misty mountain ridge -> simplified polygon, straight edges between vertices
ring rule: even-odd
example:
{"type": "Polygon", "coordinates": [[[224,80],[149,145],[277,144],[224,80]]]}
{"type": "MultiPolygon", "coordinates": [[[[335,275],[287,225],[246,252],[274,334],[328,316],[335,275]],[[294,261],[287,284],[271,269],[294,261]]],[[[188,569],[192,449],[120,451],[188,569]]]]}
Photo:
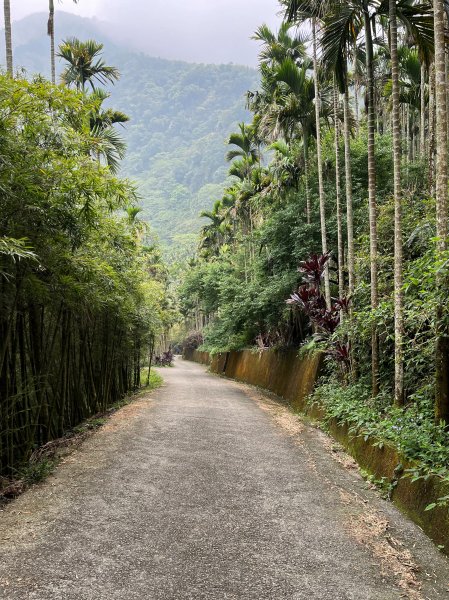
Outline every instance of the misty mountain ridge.
{"type": "MultiPolygon", "coordinates": [[[[107,23],[94,19],[83,18],[56,10],[55,22],[56,44],[69,37],[77,37],[82,40],[93,39],[104,43],[104,61],[119,68],[122,77],[115,85],[107,87],[111,94],[110,105],[128,114],[131,120],[121,132],[128,145],[127,156],[123,163],[121,175],[137,181],[144,218],[149,220],[154,230],[164,242],[170,245],[181,245],[192,241],[201,224],[200,211],[211,206],[214,200],[221,196],[227,180],[227,166],[224,160],[226,149],[225,140],[248,115],[244,107],[244,93],[258,86],[258,74],[254,69],[239,66],[198,64],[152,57],[132,50],[110,38],[107,31],[107,23]]],[[[14,68],[24,67],[29,74],[40,73],[50,77],[50,60],[49,39],[46,34],[48,13],[37,13],[13,23],[14,68]]],[[[57,60],[58,72],[64,66],[57,60]]],[[[0,51],[4,57],[4,47],[0,51]]]]}

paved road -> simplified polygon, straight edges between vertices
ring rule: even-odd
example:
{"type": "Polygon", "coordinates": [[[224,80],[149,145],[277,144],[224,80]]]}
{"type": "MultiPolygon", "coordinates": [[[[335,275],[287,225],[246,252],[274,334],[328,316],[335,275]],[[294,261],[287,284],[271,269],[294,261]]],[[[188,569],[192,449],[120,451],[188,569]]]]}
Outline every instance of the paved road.
{"type": "Polygon", "coordinates": [[[402,598],[448,598],[449,565],[422,533],[363,483],[350,461],[335,449],[323,434],[302,424],[289,411],[253,389],[210,375],[199,365],[178,361],[175,368],[162,370],[166,386],[122,410],[59,467],[55,475],[8,506],[0,516],[0,598],[11,600],[184,600],[189,599],[232,600],[396,600],[402,598]]]}

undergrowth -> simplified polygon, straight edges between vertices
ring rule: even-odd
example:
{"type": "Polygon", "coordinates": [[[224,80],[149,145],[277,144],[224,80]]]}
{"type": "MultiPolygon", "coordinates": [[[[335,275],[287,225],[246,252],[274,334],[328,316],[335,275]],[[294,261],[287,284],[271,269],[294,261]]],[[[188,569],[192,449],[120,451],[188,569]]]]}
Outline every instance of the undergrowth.
{"type": "MultiPolygon", "coordinates": [[[[404,476],[411,477],[413,481],[422,478],[426,479],[433,475],[449,485],[449,431],[442,424],[435,424],[432,404],[428,399],[430,395],[427,390],[420,390],[410,399],[411,403],[403,407],[391,406],[391,398],[389,394],[381,394],[376,398],[372,398],[369,383],[359,382],[345,387],[331,379],[322,379],[309,399],[310,404],[316,403],[325,409],[327,423],[334,418],[339,422],[349,425],[349,434],[363,436],[365,440],[370,439],[374,445],[381,447],[386,444],[392,446],[405,458],[413,462],[415,466],[405,471],[404,476]]],[[[449,504],[449,496],[443,496],[437,502],[427,506],[428,511],[438,505],[445,506],[449,504]]]]}

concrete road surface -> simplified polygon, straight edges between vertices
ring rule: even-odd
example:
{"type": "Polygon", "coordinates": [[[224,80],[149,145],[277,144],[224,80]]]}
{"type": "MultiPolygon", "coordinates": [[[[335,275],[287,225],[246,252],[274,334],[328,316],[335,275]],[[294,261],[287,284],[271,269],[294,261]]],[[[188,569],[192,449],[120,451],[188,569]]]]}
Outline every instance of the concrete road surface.
{"type": "Polygon", "coordinates": [[[107,424],[66,459],[53,476],[4,508],[0,515],[0,598],[10,600],[237,600],[350,600],[449,599],[449,563],[420,531],[364,483],[352,461],[322,433],[302,423],[288,409],[257,390],[207,373],[204,367],[178,360],[174,368],[161,370],[166,385],[117,412],[107,424]]]}

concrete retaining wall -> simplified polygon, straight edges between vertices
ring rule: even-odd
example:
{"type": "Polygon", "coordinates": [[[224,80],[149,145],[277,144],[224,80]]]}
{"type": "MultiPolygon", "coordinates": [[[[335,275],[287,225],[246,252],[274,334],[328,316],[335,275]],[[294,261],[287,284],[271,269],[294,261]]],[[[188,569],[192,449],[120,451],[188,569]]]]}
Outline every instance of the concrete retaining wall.
{"type": "Polygon", "coordinates": [[[295,350],[285,351],[271,351],[255,352],[248,350],[218,354],[211,356],[205,352],[195,351],[184,352],[184,359],[209,365],[211,371],[247,383],[266,389],[286,399],[297,409],[304,410],[306,398],[312,391],[318,375],[322,359],[320,355],[304,359],[299,359],[295,350]]]}
{"type": "MultiPolygon", "coordinates": [[[[426,532],[435,543],[444,547],[445,552],[449,554],[449,509],[444,507],[425,512],[426,506],[441,497],[449,495],[449,486],[444,486],[437,477],[412,482],[410,478],[398,477],[397,466],[402,465],[403,470],[413,467],[412,463],[401,457],[395,449],[386,445],[380,447],[374,444],[374,440],[349,434],[350,424],[339,424],[334,418],[329,425],[332,436],[347,449],[361,467],[378,479],[386,478],[389,482],[395,482],[392,491],[392,501],[426,532]]],[[[319,421],[325,418],[324,411],[319,407],[306,405],[307,396],[311,393],[318,377],[322,359],[319,355],[300,359],[295,351],[270,351],[256,352],[245,350],[211,356],[206,352],[191,351],[184,354],[185,359],[209,365],[211,371],[247,383],[266,389],[289,401],[292,406],[319,421]]]]}

